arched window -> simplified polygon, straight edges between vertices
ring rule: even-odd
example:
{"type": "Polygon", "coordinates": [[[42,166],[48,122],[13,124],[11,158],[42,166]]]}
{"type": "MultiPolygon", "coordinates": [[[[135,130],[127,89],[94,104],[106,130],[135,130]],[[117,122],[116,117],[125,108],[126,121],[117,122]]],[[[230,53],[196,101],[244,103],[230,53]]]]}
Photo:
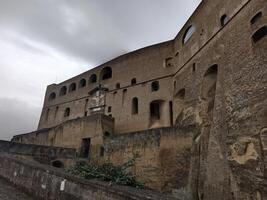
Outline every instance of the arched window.
{"type": "Polygon", "coordinates": [[[133,115],[138,114],[138,98],[136,97],[135,96],[132,100],[132,113],[133,115]]]}
{"type": "Polygon", "coordinates": [[[228,21],[229,20],[227,15],[225,14],[222,16],[221,16],[220,20],[221,26],[224,26],[228,21]]]}
{"type": "Polygon", "coordinates": [[[157,81],[153,81],[155,82],[152,82],[151,86],[151,90],[152,92],[160,90],[159,89],[159,82],[157,81]]]}
{"type": "Polygon", "coordinates": [[[64,113],[64,117],[69,117],[70,115],[70,108],[68,108],[70,107],[66,108],[64,113]]]}
{"type": "Polygon", "coordinates": [[[56,93],[54,92],[50,94],[49,97],[49,101],[51,101],[55,99],[56,97],[56,93]]]}
{"type": "Polygon", "coordinates": [[[97,78],[96,74],[92,74],[89,79],[89,83],[96,83],[97,82],[97,78]]]}
{"type": "Polygon", "coordinates": [[[185,32],[185,33],[183,37],[183,44],[185,44],[192,36],[196,30],[195,26],[191,25],[192,26],[189,26],[185,32]]]}
{"type": "Polygon", "coordinates": [[[258,12],[251,20],[250,22],[251,24],[255,24],[262,16],[262,12],[258,12]]]}
{"type": "Polygon", "coordinates": [[[255,43],[259,41],[267,35],[267,27],[265,26],[264,26],[259,29],[253,34],[252,38],[254,42],[255,43]]]}
{"type": "Polygon", "coordinates": [[[131,85],[135,85],[137,83],[136,78],[133,78],[131,81],[131,85]]]}
{"type": "Polygon", "coordinates": [[[67,91],[67,87],[65,86],[63,86],[60,90],[60,94],[59,95],[61,96],[66,95],[67,91]]]}
{"type": "Polygon", "coordinates": [[[72,92],[76,90],[76,83],[72,83],[69,88],[69,92],[72,92]]]}
{"type": "Polygon", "coordinates": [[[85,79],[81,79],[79,83],[79,88],[82,88],[86,86],[86,80],[85,79]]]}
{"type": "Polygon", "coordinates": [[[119,89],[120,87],[120,83],[117,83],[116,85],[116,89],[119,89]]]}
{"type": "Polygon", "coordinates": [[[107,67],[103,68],[100,74],[101,79],[104,80],[112,78],[112,71],[111,67],[107,67]]]}

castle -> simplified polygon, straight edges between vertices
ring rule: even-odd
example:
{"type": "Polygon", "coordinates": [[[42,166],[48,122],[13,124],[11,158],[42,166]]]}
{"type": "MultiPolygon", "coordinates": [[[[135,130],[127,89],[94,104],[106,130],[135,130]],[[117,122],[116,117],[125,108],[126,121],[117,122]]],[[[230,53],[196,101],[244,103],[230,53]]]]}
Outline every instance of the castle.
{"type": "Polygon", "coordinates": [[[194,199],[202,200],[245,199],[262,200],[267,198],[267,75],[267,0],[203,0],[178,34],[173,40],[147,47],[118,57],[86,72],[58,84],[52,84],[47,87],[44,103],[37,131],[15,136],[12,141],[22,143],[75,148],[80,156],[96,164],[109,161],[115,164],[120,164],[135,156],[137,157],[135,166],[132,170],[148,187],[165,192],[178,192],[187,188],[192,194],[194,199]]]}

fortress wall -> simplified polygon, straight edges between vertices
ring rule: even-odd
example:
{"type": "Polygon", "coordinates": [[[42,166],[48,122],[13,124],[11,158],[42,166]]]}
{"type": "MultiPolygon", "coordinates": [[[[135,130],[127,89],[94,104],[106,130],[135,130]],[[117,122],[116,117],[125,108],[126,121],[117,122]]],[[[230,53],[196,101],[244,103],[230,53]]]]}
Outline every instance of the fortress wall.
{"type": "Polygon", "coordinates": [[[110,183],[90,180],[86,180],[75,177],[66,173],[62,169],[58,169],[34,163],[28,160],[27,161],[12,157],[11,155],[0,154],[0,176],[4,178],[26,192],[30,193],[32,195],[37,199],[63,200],[67,199],[78,200],[139,200],[174,200],[174,198],[155,192],[146,190],[141,190],[129,187],[110,185],[110,183]]]}
{"type": "MultiPolygon", "coordinates": [[[[183,83],[177,85],[174,93],[179,94],[180,89],[185,87],[185,94],[183,99],[177,94],[174,101],[174,113],[181,113],[174,117],[178,124],[183,124],[184,116],[188,116],[188,110],[194,110],[194,114],[201,129],[200,133],[194,136],[195,140],[192,148],[193,152],[192,166],[192,182],[194,190],[195,198],[216,199],[245,199],[249,198],[256,199],[263,199],[266,195],[266,187],[264,181],[266,177],[264,150],[261,144],[265,136],[260,136],[263,131],[265,135],[266,119],[266,95],[267,81],[266,76],[267,70],[267,40],[266,36],[257,42],[252,41],[252,35],[262,27],[267,25],[267,9],[266,2],[262,0],[251,0],[221,31],[176,74],[175,79],[176,83],[183,83]],[[249,21],[261,10],[263,15],[253,24],[249,21]],[[217,72],[209,73],[209,68],[217,64],[217,72]],[[193,63],[195,63],[196,69],[192,70],[193,63]],[[179,108],[181,105],[183,109],[179,108]]],[[[237,9],[232,9],[231,15],[237,9]]]]}
{"type": "Polygon", "coordinates": [[[104,158],[107,162],[111,162],[115,164],[122,164],[136,157],[135,164],[131,170],[137,177],[149,187],[155,189],[165,192],[170,192],[178,190],[182,190],[186,188],[189,180],[190,158],[190,151],[192,144],[192,136],[195,131],[194,127],[188,127],[183,129],[177,128],[168,128],[156,129],[120,135],[115,135],[105,139],[105,154],[104,158]]]}
{"type": "MultiPolygon", "coordinates": [[[[81,75],[77,76],[58,85],[54,84],[47,87],[44,105],[40,119],[39,125],[39,129],[50,127],[70,119],[84,116],[85,103],[89,96],[88,93],[101,83],[101,86],[109,89],[112,94],[114,89],[118,92],[122,92],[126,88],[132,88],[131,81],[135,77],[137,84],[145,82],[144,84],[155,79],[158,79],[162,77],[169,76],[173,73],[173,67],[165,67],[165,59],[173,53],[173,48],[172,41],[171,41],[151,46],[122,56],[108,62],[81,75]],[[110,66],[112,69],[112,79],[100,80],[99,78],[101,70],[106,66],[110,66]],[[65,86],[69,89],[71,83],[77,83],[77,90],[69,93],[68,90],[66,95],[58,97],[61,86],[65,86]],[[66,107],[70,107],[73,111],[70,116],[66,119],[62,117],[66,107]],[[88,83],[88,80],[91,74],[96,74],[99,80],[95,83],[88,83]],[[78,87],[79,82],[83,77],[87,82],[86,86],[82,88],[78,87]],[[52,92],[55,92],[56,96],[55,100],[49,101],[49,97],[52,92]],[[116,88],[116,84],[120,83],[120,89],[116,88]],[[57,116],[55,118],[55,113],[58,108],[57,116]],[[47,117],[48,110],[49,108],[49,117],[47,117]]],[[[145,90],[143,90],[142,97],[146,98],[145,90]]],[[[117,109],[116,113],[121,113],[117,109]]]]}

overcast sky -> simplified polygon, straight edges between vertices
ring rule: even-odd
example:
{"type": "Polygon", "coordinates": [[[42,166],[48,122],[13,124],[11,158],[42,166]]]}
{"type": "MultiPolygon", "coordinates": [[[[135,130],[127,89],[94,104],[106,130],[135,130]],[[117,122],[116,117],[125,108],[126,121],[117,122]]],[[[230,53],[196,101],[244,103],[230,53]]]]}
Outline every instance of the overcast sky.
{"type": "Polygon", "coordinates": [[[0,127],[0,139],[10,140],[13,135],[36,130],[43,102],[46,86],[52,83],[57,83],[90,69],[121,54],[153,44],[173,39],[200,2],[202,0],[0,0],[0,127]]]}

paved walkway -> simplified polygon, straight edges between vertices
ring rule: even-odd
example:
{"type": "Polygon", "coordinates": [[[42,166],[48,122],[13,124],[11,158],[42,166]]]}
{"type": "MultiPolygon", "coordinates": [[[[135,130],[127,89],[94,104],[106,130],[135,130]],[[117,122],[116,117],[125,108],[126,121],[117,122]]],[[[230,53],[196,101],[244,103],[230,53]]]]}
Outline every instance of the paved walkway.
{"type": "Polygon", "coordinates": [[[32,198],[20,191],[11,184],[7,182],[1,178],[0,179],[0,200],[33,200],[33,198],[32,198]]]}

